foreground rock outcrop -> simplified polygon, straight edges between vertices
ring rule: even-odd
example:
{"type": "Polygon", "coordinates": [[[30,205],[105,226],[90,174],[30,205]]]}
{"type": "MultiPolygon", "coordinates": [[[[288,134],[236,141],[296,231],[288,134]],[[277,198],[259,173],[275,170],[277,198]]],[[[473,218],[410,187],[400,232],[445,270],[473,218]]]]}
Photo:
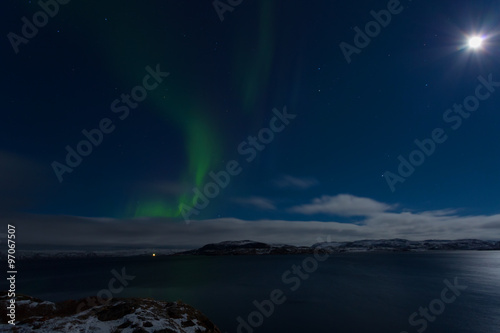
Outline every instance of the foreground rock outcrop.
{"type": "MultiPolygon", "coordinates": [[[[199,311],[188,305],[181,302],[165,302],[142,298],[114,298],[103,305],[81,307],[82,303],[93,304],[87,300],[72,300],[54,303],[22,295],[17,295],[16,302],[16,326],[7,323],[8,319],[6,309],[8,300],[6,292],[1,292],[0,297],[0,332],[17,332],[21,333],[34,332],[64,332],[75,333],[79,332],[134,333],[150,332],[155,333],[220,333],[219,329],[204,315],[199,311]]],[[[99,304],[95,298],[95,304],[99,304]]]]}

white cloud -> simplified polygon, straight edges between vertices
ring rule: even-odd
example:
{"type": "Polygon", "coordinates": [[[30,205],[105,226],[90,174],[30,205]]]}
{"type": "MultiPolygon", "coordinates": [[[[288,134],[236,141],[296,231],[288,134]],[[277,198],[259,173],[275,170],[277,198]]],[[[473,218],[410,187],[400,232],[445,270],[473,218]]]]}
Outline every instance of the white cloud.
{"type": "Polygon", "coordinates": [[[248,206],[252,206],[260,209],[267,210],[276,210],[276,207],[272,200],[260,197],[257,197],[253,196],[255,197],[243,198],[235,198],[231,200],[242,205],[248,206]]]}
{"type": "Polygon", "coordinates": [[[271,243],[285,243],[295,245],[310,245],[317,242],[318,237],[326,238],[330,236],[333,241],[350,241],[364,239],[379,239],[402,238],[412,240],[441,239],[466,239],[500,240],[500,214],[493,215],[459,216],[451,210],[412,212],[394,212],[382,211],[382,207],[391,207],[386,205],[370,211],[370,215],[354,224],[350,223],[286,220],[271,220],[267,219],[252,221],[230,218],[192,221],[188,226],[182,221],[174,221],[164,218],[117,219],[103,218],[87,218],[71,216],[22,215],[2,217],[2,221],[15,225],[18,230],[23,230],[23,247],[77,247],[81,249],[92,247],[110,248],[115,247],[198,247],[208,243],[230,240],[248,239],[271,243]]]}
{"type": "Polygon", "coordinates": [[[299,178],[287,175],[284,175],[279,179],[274,182],[277,187],[283,188],[287,188],[306,189],[317,185],[320,183],[314,178],[299,178]]]}
{"type": "Polygon", "coordinates": [[[334,196],[324,196],[314,199],[312,203],[293,207],[289,209],[292,212],[309,215],[316,214],[327,214],[341,216],[369,216],[389,210],[393,209],[395,207],[382,203],[381,203],[369,198],[358,197],[347,194],[341,194],[334,196]]]}

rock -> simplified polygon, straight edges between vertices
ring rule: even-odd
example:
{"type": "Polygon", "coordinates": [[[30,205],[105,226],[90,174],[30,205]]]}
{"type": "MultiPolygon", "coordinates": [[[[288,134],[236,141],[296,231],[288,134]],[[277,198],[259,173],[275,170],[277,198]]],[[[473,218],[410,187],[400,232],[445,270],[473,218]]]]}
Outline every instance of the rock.
{"type": "Polygon", "coordinates": [[[6,311],[8,300],[6,292],[0,292],[0,332],[17,332],[21,333],[38,332],[44,333],[61,332],[73,333],[80,332],[146,333],[186,333],[190,332],[201,333],[220,333],[220,331],[204,314],[190,306],[181,302],[166,302],[145,298],[114,298],[100,305],[96,296],[89,299],[73,300],[54,303],[23,295],[16,295],[16,326],[7,323],[8,318],[6,311]],[[81,307],[81,303],[98,305],[81,307]]]}

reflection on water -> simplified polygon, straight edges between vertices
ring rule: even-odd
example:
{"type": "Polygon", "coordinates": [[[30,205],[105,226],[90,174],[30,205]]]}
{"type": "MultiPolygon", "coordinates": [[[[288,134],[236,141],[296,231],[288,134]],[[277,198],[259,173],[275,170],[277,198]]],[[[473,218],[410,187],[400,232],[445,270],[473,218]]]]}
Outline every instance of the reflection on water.
{"type": "Polygon", "coordinates": [[[500,251],[476,252],[372,253],[333,254],[327,261],[319,263],[318,269],[303,280],[295,291],[290,288],[293,284],[284,282],[282,275],[294,265],[300,265],[306,256],[239,256],[217,257],[163,257],[65,260],[37,262],[23,261],[23,273],[18,285],[21,293],[51,300],[59,300],[94,295],[108,285],[112,269],[126,268],[127,273],[137,277],[116,297],[149,297],[166,300],[182,300],[202,310],[224,331],[236,332],[238,316],[245,318],[256,309],[253,303],[269,299],[271,290],[281,289],[287,301],[276,306],[273,313],[255,332],[363,332],[380,333],[405,331],[416,332],[416,327],[409,324],[408,317],[440,296],[445,280],[453,281],[455,277],[469,287],[430,324],[425,332],[466,332],[497,333],[500,326],[500,251]]]}

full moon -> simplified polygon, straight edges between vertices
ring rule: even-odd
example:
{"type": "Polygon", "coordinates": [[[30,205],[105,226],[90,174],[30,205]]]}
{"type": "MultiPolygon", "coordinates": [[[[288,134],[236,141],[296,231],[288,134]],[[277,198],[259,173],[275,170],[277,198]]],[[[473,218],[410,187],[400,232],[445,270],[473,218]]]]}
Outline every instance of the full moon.
{"type": "Polygon", "coordinates": [[[472,48],[478,48],[481,46],[483,39],[481,37],[477,37],[477,36],[469,39],[469,46],[472,48]]]}

